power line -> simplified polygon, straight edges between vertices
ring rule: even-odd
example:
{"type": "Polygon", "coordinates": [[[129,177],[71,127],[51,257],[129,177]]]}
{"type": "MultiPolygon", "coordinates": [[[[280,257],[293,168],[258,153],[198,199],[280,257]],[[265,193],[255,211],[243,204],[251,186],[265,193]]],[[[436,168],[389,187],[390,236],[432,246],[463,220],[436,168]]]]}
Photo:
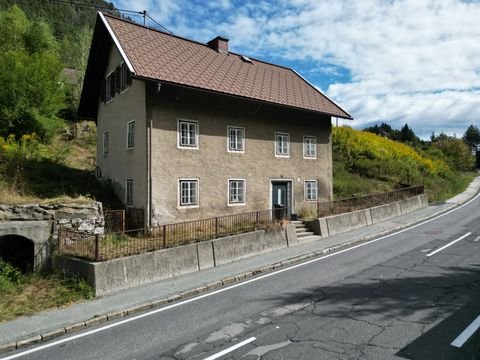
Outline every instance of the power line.
{"type": "Polygon", "coordinates": [[[52,2],[60,5],[64,5],[80,7],[85,8],[91,8],[99,10],[106,10],[110,12],[116,11],[120,13],[124,13],[132,15],[141,15],[143,18],[143,25],[146,26],[146,20],[148,19],[162,30],[171,34],[173,34],[173,32],[169,30],[150,16],[146,10],[141,11],[137,11],[125,9],[112,8],[85,3],[82,3],[71,0],[49,0],[52,2]]]}

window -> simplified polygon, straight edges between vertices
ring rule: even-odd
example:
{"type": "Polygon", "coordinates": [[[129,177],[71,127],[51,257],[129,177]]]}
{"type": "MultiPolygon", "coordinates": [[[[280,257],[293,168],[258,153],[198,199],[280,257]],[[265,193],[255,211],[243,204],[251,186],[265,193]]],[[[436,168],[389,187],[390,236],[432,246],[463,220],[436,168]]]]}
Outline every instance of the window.
{"type": "Polygon", "coordinates": [[[106,155],[109,153],[109,132],[104,132],[103,135],[103,154],[106,155]]]}
{"type": "Polygon", "coordinates": [[[198,206],[198,198],[199,200],[198,191],[198,179],[187,179],[179,181],[179,202],[180,206],[198,206]]]}
{"type": "Polygon", "coordinates": [[[105,79],[104,88],[104,97],[105,103],[106,103],[110,102],[115,95],[115,72],[111,72],[105,79]]]}
{"type": "Polygon", "coordinates": [[[303,148],[304,154],[304,158],[316,159],[317,155],[316,146],[317,142],[316,137],[308,136],[304,136],[304,143],[303,148]]]}
{"type": "Polygon", "coordinates": [[[228,151],[231,152],[244,152],[245,133],[245,129],[244,128],[236,127],[228,127],[228,151]]]}
{"type": "Polygon", "coordinates": [[[198,149],[198,135],[199,131],[198,122],[194,121],[178,120],[178,146],[188,148],[198,149]]]}
{"type": "Polygon", "coordinates": [[[125,90],[128,86],[128,77],[129,73],[128,72],[128,68],[126,64],[124,63],[122,63],[120,67],[119,75],[119,90],[120,92],[125,90]]]}
{"type": "Polygon", "coordinates": [[[307,180],[309,181],[305,181],[305,190],[304,188],[305,196],[305,201],[316,201],[317,199],[317,181],[315,180],[307,180]]]}
{"type": "Polygon", "coordinates": [[[285,133],[276,133],[275,136],[276,140],[275,141],[275,155],[278,157],[289,157],[289,134],[285,133]]]}
{"type": "Polygon", "coordinates": [[[127,148],[129,149],[134,148],[135,130],[135,122],[134,120],[127,123],[127,148]]]}
{"type": "Polygon", "coordinates": [[[229,205],[241,205],[245,204],[245,180],[243,179],[231,179],[233,180],[229,180],[229,205]]]}
{"type": "Polygon", "coordinates": [[[133,205],[133,179],[128,179],[126,180],[125,199],[126,205],[133,205]]]}

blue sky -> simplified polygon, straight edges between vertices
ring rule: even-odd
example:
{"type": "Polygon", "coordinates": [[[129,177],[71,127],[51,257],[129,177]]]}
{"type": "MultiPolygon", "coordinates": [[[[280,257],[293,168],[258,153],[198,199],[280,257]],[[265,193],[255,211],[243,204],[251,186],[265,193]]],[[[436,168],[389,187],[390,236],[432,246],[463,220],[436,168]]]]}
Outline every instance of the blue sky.
{"type": "MultiPolygon", "coordinates": [[[[398,129],[407,122],[420,137],[428,138],[432,132],[462,135],[470,124],[480,126],[480,25],[480,1],[440,0],[425,1],[413,0],[398,1],[394,0],[287,0],[268,1],[214,0],[112,0],[118,9],[145,10],[156,20],[175,34],[205,43],[219,34],[230,39],[229,46],[231,51],[293,68],[346,110],[355,118],[352,122],[339,121],[360,129],[383,121],[398,129]]],[[[134,21],[143,22],[141,17],[133,16],[134,21]]]]}

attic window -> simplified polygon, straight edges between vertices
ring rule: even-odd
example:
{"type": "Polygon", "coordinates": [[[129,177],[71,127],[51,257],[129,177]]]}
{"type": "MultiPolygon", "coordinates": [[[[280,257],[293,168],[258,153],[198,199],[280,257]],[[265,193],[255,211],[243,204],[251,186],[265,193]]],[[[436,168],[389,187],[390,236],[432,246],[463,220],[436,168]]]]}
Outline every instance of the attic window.
{"type": "Polygon", "coordinates": [[[241,58],[244,62],[253,63],[251,59],[248,57],[244,55],[241,55],[241,58]]]}

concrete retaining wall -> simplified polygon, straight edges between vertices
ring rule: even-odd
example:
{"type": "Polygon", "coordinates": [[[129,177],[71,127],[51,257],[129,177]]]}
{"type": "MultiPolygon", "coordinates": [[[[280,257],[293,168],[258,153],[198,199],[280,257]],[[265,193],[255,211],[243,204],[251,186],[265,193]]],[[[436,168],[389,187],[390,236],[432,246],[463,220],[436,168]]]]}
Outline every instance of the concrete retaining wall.
{"type": "Polygon", "coordinates": [[[76,274],[86,280],[95,290],[97,295],[103,295],[124,289],[193,272],[231,262],[244,258],[278,249],[287,247],[286,230],[282,230],[266,232],[262,230],[249,233],[236,235],[213,240],[146,253],[102,262],[94,263],[78,259],[55,256],[52,261],[55,268],[70,273],[76,274]]]}
{"type": "MultiPolygon", "coordinates": [[[[79,275],[95,288],[96,295],[103,295],[128,288],[229,263],[237,260],[283,248],[294,246],[298,244],[294,225],[288,223],[284,228],[273,231],[256,231],[188,245],[102,262],[94,263],[72,258],[54,257],[53,265],[56,269],[79,275]]],[[[421,195],[414,198],[368,209],[313,220],[309,225],[316,233],[326,237],[368,225],[427,206],[428,202],[426,195],[421,195]]]]}
{"type": "Polygon", "coordinates": [[[428,196],[424,194],[407,199],[392,203],[371,208],[338,215],[334,215],[310,221],[308,227],[318,235],[326,237],[345,232],[358,228],[366,226],[414,211],[421,208],[428,206],[428,196]]]}

